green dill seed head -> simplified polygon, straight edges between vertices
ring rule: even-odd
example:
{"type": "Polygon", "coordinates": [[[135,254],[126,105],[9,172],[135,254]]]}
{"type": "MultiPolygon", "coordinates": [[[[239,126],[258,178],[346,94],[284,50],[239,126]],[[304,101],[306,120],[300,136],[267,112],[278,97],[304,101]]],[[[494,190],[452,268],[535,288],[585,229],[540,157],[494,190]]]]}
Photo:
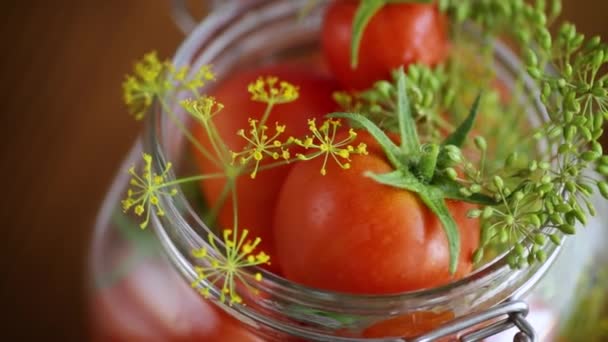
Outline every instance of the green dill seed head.
{"type": "Polygon", "coordinates": [[[487,149],[487,143],[484,137],[480,136],[476,136],[474,140],[475,146],[481,151],[486,151],[487,149]]]}
{"type": "Polygon", "coordinates": [[[600,181],[596,183],[597,185],[597,187],[601,194],[605,199],[608,199],[608,183],[605,181],[600,181]]]}
{"type": "Polygon", "coordinates": [[[559,246],[560,244],[561,246],[561,237],[557,234],[550,234],[549,236],[552,243],[559,246]]]}
{"type": "Polygon", "coordinates": [[[450,167],[449,167],[445,169],[445,171],[447,175],[450,179],[454,180],[458,178],[458,174],[457,172],[454,168],[450,167]]]}
{"type": "Polygon", "coordinates": [[[562,224],[558,226],[559,230],[565,234],[571,235],[575,233],[576,231],[574,226],[570,224],[562,224]]]}
{"type": "MultiPolygon", "coordinates": [[[[493,216],[494,211],[493,207],[489,206],[486,206],[483,210],[482,216],[484,219],[488,219],[493,216]]],[[[607,189],[608,191],[608,188],[607,189]]]]}
{"type": "Polygon", "coordinates": [[[493,179],[494,186],[499,190],[503,189],[504,187],[504,182],[500,176],[496,175],[493,179]]]}
{"type": "Polygon", "coordinates": [[[469,191],[474,194],[476,193],[480,193],[482,190],[482,186],[478,184],[473,184],[469,187],[469,191]]]}
{"type": "Polygon", "coordinates": [[[546,242],[546,239],[544,234],[540,233],[538,233],[534,235],[534,240],[535,244],[543,246],[546,242]]]}
{"type": "Polygon", "coordinates": [[[546,261],[547,257],[546,252],[543,250],[538,250],[535,254],[536,259],[540,262],[542,263],[546,261]]]}
{"type": "Polygon", "coordinates": [[[469,218],[479,218],[481,215],[481,210],[475,209],[468,211],[467,216],[469,218]]]}
{"type": "Polygon", "coordinates": [[[542,224],[542,222],[538,215],[536,214],[532,214],[529,216],[529,220],[532,225],[537,228],[541,228],[542,224]]]}
{"type": "Polygon", "coordinates": [[[520,243],[519,243],[514,246],[514,250],[518,257],[524,257],[526,253],[526,250],[524,246],[520,243]]]}
{"type": "Polygon", "coordinates": [[[536,260],[536,254],[534,253],[530,253],[527,257],[527,263],[531,265],[532,263],[533,265],[536,260]]]}

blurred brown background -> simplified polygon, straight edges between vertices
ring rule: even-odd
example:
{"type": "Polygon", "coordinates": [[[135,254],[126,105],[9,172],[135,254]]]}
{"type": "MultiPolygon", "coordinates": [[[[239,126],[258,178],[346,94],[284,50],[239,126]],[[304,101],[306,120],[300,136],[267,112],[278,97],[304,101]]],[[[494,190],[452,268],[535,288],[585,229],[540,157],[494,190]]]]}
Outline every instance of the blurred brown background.
{"type": "MultiPolygon", "coordinates": [[[[0,239],[0,303],[1,317],[0,340],[11,341],[47,340],[86,341],[85,259],[94,217],[107,188],[140,127],[126,113],[121,103],[121,82],[135,60],[148,50],[157,49],[161,56],[171,56],[183,37],[170,18],[168,0],[100,0],[6,1],[0,3],[0,107],[1,129],[0,152],[1,187],[0,223],[3,229],[0,239]]],[[[564,0],[565,16],[577,23],[584,32],[608,36],[608,0],[564,0]]]]}

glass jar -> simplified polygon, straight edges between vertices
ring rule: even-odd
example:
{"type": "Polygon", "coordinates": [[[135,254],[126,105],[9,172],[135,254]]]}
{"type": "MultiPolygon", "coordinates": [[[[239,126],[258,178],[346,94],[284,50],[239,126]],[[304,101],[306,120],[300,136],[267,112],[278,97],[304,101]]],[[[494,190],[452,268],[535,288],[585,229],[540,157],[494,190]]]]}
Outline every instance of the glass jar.
{"type": "MultiPolygon", "coordinates": [[[[185,138],[157,105],[148,115],[144,133],[127,158],[106,199],[96,224],[90,257],[90,292],[94,339],[102,341],[199,341],[428,341],[459,338],[469,341],[481,339],[515,325],[529,337],[550,341],[561,318],[572,308],[578,281],[590,260],[596,260],[596,251],[606,239],[601,229],[601,216],[608,211],[604,202],[596,201],[599,215],[580,233],[561,247],[547,246],[547,262],[520,270],[510,270],[504,255],[461,280],[441,287],[398,295],[366,296],[332,293],[303,287],[260,269],[264,276],[263,281],[254,283],[256,294],[244,290],[245,305],[230,306],[218,301],[219,293],[213,290],[209,299],[205,299],[189,285],[196,279],[195,266],[197,262],[190,252],[208,244],[206,238],[210,230],[199,217],[191,202],[192,197],[182,189],[176,197],[160,198],[166,215],[151,217],[151,229],[142,231],[129,215],[123,213],[120,204],[129,184],[128,167],[140,164],[142,150],[153,156],[153,170],[161,174],[169,160],[176,164],[178,174],[186,168],[188,156],[185,138]],[[530,292],[554,262],[556,266],[535,290],[530,292]],[[537,330],[536,334],[525,319],[529,309],[523,298],[531,305],[530,320],[537,330]]],[[[176,66],[189,65],[195,68],[211,63],[219,78],[241,68],[305,55],[314,57],[303,59],[317,68],[314,51],[318,51],[321,8],[300,20],[295,19],[305,1],[279,1],[253,0],[246,2],[230,2],[207,17],[189,36],[180,47],[173,61],[176,66]]],[[[504,84],[512,87],[522,67],[515,55],[501,43],[495,43],[496,73],[504,84]]],[[[537,91],[529,79],[525,81],[525,98],[532,125],[538,125],[547,117],[537,98],[537,91]]],[[[513,333],[490,337],[499,341],[513,339],[513,333]]]]}

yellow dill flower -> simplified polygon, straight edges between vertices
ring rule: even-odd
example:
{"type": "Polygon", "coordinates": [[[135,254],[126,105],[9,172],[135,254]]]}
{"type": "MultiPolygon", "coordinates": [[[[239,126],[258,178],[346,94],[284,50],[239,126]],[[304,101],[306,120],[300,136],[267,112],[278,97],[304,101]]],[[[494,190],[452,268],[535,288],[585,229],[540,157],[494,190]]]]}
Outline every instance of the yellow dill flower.
{"type": "Polygon", "coordinates": [[[194,75],[188,78],[189,68],[185,67],[177,68],[168,61],[160,61],[155,51],[145,55],[140,61],[135,64],[133,75],[127,75],[123,85],[123,93],[124,101],[130,112],[137,120],[141,120],[153,102],[154,98],[159,97],[168,92],[183,89],[191,91],[198,94],[199,89],[205,85],[207,81],[215,79],[215,76],[211,70],[211,66],[207,65],[202,66],[194,75]]]}
{"type": "MultiPolygon", "coordinates": [[[[247,229],[243,230],[240,237],[235,230],[227,229],[223,231],[223,239],[225,246],[225,256],[216,245],[214,235],[210,233],[208,236],[208,240],[211,246],[211,251],[206,247],[193,251],[193,256],[206,262],[207,266],[196,266],[195,270],[197,274],[197,278],[191,284],[193,288],[197,288],[200,293],[207,298],[210,296],[210,290],[212,285],[221,286],[220,291],[220,301],[225,302],[227,298],[229,305],[242,303],[242,299],[237,292],[237,283],[252,289],[248,281],[250,277],[244,270],[245,268],[263,264],[270,264],[270,257],[262,251],[254,253],[261,240],[258,236],[252,241],[246,239],[249,233],[247,229]]],[[[262,275],[258,271],[253,278],[257,281],[262,281],[262,275]]]]}
{"type": "Polygon", "coordinates": [[[186,65],[180,68],[179,69],[168,61],[163,62],[164,66],[168,71],[170,75],[171,74],[174,81],[182,82],[186,81],[186,79],[189,69],[186,65]]]}
{"type": "Polygon", "coordinates": [[[208,81],[215,81],[215,75],[212,71],[212,67],[209,65],[203,65],[189,80],[185,80],[182,82],[182,86],[196,94],[198,94],[200,88],[204,87],[208,81]]]}
{"type": "Polygon", "coordinates": [[[277,77],[269,76],[267,77],[260,77],[253,83],[249,84],[248,89],[252,96],[251,98],[253,101],[262,102],[269,104],[281,104],[295,101],[299,96],[299,88],[285,81],[279,81],[277,77]]]}
{"type": "Polygon", "coordinates": [[[304,140],[298,139],[294,139],[294,143],[307,149],[317,149],[318,151],[310,155],[306,155],[298,153],[296,157],[301,160],[310,160],[324,155],[324,161],[320,173],[325,176],[327,162],[330,156],[343,169],[350,169],[350,154],[367,154],[367,147],[365,143],[360,143],[355,147],[349,144],[356,138],[357,134],[353,129],[349,129],[349,135],[345,139],[336,142],[337,131],[341,124],[340,120],[334,119],[326,119],[321,126],[317,127],[315,119],[308,119],[309,130],[312,132],[312,136],[305,137],[304,140]]]}
{"type": "Polygon", "coordinates": [[[275,160],[281,159],[289,160],[290,156],[289,150],[284,147],[292,142],[291,138],[282,143],[278,138],[281,134],[285,132],[286,126],[275,123],[275,134],[269,137],[267,133],[268,128],[266,125],[258,126],[258,121],[250,118],[249,121],[251,128],[248,132],[250,136],[248,137],[243,128],[236,133],[245,139],[248,143],[246,147],[240,153],[232,152],[232,160],[233,164],[239,158],[241,165],[245,165],[252,161],[256,162],[253,170],[250,174],[251,178],[255,178],[261,161],[267,156],[275,160]]]}
{"type": "Polygon", "coordinates": [[[159,196],[164,195],[173,196],[177,194],[177,188],[167,189],[170,185],[166,183],[166,177],[171,167],[171,163],[168,163],[162,174],[152,173],[151,167],[152,159],[150,155],[143,153],[144,164],[142,176],[136,174],[135,167],[130,167],[129,172],[132,176],[130,183],[132,187],[128,189],[127,198],[121,202],[125,213],[132,208],[136,215],[141,216],[145,214],[145,220],[139,225],[142,229],[146,228],[149,222],[150,214],[153,206],[158,216],[163,216],[164,212],[159,203],[159,196]]]}
{"type": "Polygon", "coordinates": [[[161,86],[161,81],[164,68],[162,63],[158,58],[156,52],[152,52],[145,55],[142,60],[136,63],[134,71],[134,75],[127,75],[123,85],[124,102],[138,121],[143,118],[146,111],[152,103],[154,97],[162,91],[161,86]]]}
{"type": "Polygon", "coordinates": [[[204,95],[199,98],[195,99],[187,99],[180,102],[181,106],[189,113],[195,118],[201,122],[206,122],[218,113],[224,108],[223,104],[216,101],[214,97],[204,95]]]}

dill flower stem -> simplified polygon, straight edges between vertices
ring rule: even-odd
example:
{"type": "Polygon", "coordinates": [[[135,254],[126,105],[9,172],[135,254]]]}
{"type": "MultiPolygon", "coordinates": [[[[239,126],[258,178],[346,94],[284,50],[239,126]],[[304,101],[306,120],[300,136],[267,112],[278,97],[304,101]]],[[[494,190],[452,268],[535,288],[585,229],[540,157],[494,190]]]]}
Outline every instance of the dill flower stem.
{"type": "Polygon", "coordinates": [[[166,113],[168,114],[172,121],[190,142],[208,159],[218,167],[223,168],[221,163],[208,151],[204,148],[201,144],[190,132],[178,118],[170,107],[162,97],[159,97],[159,102],[166,113]]]}
{"type": "Polygon", "coordinates": [[[210,211],[206,216],[205,221],[211,224],[215,223],[219,210],[221,209],[227,198],[230,192],[230,188],[232,183],[233,182],[227,181],[219,196],[213,205],[213,206],[210,211]]]}
{"type": "Polygon", "coordinates": [[[274,102],[273,101],[269,101],[267,104],[265,111],[261,118],[259,122],[258,127],[263,127],[266,123],[271,113],[274,106],[274,102]]]}
{"type": "Polygon", "coordinates": [[[202,174],[200,175],[183,178],[177,179],[173,181],[165,183],[160,187],[158,188],[173,186],[186,183],[191,182],[208,179],[212,179],[223,178],[227,176],[223,173],[215,173],[213,174],[202,174]]]}
{"type": "Polygon", "coordinates": [[[234,180],[229,180],[230,188],[232,197],[233,215],[233,229],[234,233],[233,233],[236,237],[238,230],[238,200],[236,188],[236,184],[234,180]]]}
{"type": "Polygon", "coordinates": [[[223,164],[224,163],[230,163],[230,151],[228,147],[224,141],[221,137],[212,119],[210,119],[205,126],[206,129],[211,141],[219,146],[222,154],[219,156],[223,164]]]}
{"type": "Polygon", "coordinates": [[[485,172],[485,169],[487,157],[487,150],[483,150],[482,153],[480,163],[480,173],[482,176],[485,172]]]}
{"type": "Polygon", "coordinates": [[[203,127],[204,127],[213,149],[225,169],[225,165],[228,163],[227,158],[229,158],[229,154],[228,150],[218,134],[214,124],[213,124],[211,119],[201,122],[203,127]]]}
{"type": "MultiPolygon", "coordinates": [[[[230,152],[228,148],[223,140],[220,136],[214,123],[212,116],[207,120],[202,120],[198,121],[203,125],[211,143],[213,148],[221,163],[225,166],[229,161],[230,152]]],[[[200,94],[194,91],[192,93],[195,98],[200,98],[200,94]]]]}

